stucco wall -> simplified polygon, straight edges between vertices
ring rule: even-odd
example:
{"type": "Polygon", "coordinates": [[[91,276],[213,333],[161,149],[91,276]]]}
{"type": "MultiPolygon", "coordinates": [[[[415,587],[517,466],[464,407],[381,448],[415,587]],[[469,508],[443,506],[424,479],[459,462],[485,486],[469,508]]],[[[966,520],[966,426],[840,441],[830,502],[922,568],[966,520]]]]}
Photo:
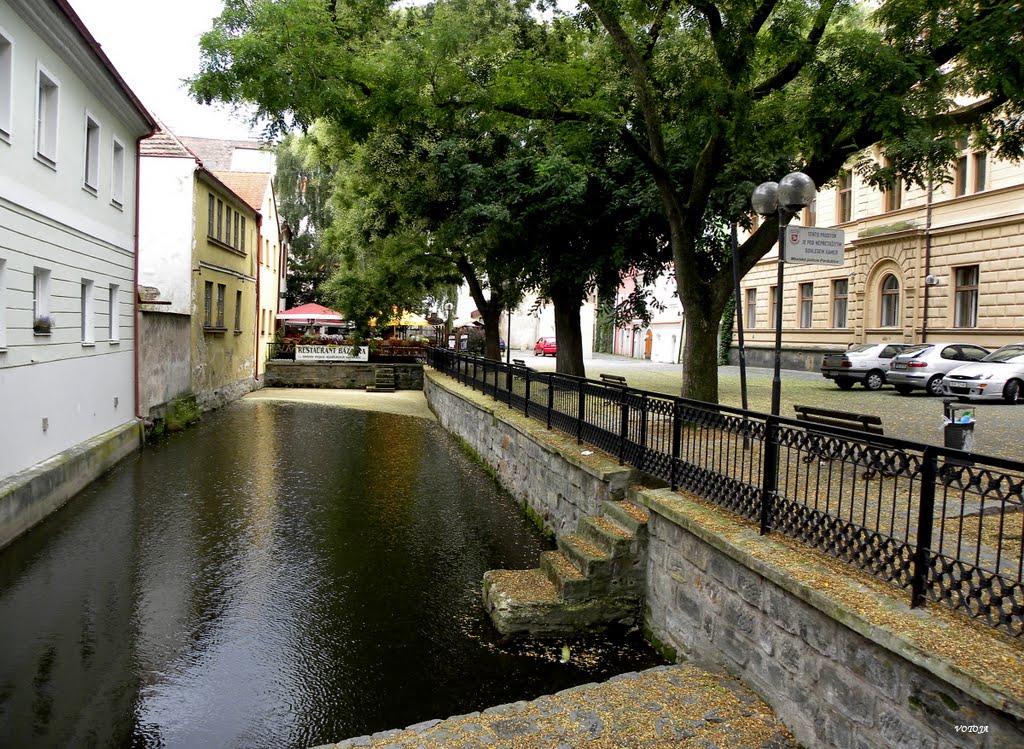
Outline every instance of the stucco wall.
{"type": "Polygon", "coordinates": [[[191,317],[187,315],[170,314],[161,312],[141,312],[139,319],[140,332],[139,369],[140,414],[144,416],[150,415],[151,410],[191,391],[190,337],[191,317]]]}

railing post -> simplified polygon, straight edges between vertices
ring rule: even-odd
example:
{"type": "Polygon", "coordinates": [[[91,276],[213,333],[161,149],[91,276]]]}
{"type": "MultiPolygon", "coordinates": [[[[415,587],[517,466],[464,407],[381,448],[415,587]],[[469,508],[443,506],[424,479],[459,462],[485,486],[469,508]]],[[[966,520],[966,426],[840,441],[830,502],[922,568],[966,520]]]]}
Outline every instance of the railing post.
{"type": "Polygon", "coordinates": [[[934,447],[926,447],[923,452],[916,543],[914,552],[911,582],[911,607],[916,607],[926,603],[930,563],[936,487],[938,472],[938,456],[934,447]]]}
{"type": "Polygon", "coordinates": [[[552,415],[554,399],[554,379],[553,375],[548,375],[548,387],[547,410],[546,428],[550,430],[552,423],[552,415]]]}
{"type": "Polygon", "coordinates": [[[770,524],[773,506],[777,492],[778,466],[779,447],[778,422],[776,416],[767,416],[765,424],[765,443],[762,453],[762,485],[760,509],[760,535],[767,535],[771,529],[770,524]]]}
{"type": "Polygon", "coordinates": [[[531,381],[530,370],[526,367],[524,374],[525,391],[524,400],[524,415],[529,417],[530,394],[531,386],[531,381]]]}
{"type": "Polygon", "coordinates": [[[578,385],[579,389],[578,404],[578,416],[576,428],[576,438],[578,444],[582,444],[582,432],[585,415],[585,402],[586,394],[583,380],[580,380],[578,385]]]}
{"type": "Polygon", "coordinates": [[[619,447],[619,465],[624,465],[629,418],[629,406],[626,396],[626,392],[623,388],[620,395],[620,405],[621,409],[620,424],[619,447]]]}
{"type": "Polygon", "coordinates": [[[678,466],[681,453],[681,405],[678,401],[674,401],[673,414],[673,425],[671,462],[670,473],[671,477],[670,482],[672,491],[676,491],[679,487],[678,474],[678,466]]]}
{"type": "MultiPolygon", "coordinates": [[[[471,385],[472,389],[476,389],[477,379],[477,360],[474,356],[473,361],[472,383],[471,385]]],[[[481,393],[483,390],[481,387],[481,393]]]]}
{"type": "Polygon", "coordinates": [[[640,449],[641,447],[639,466],[640,470],[645,470],[647,459],[647,437],[648,415],[648,401],[646,393],[641,393],[641,411],[640,434],[640,449]]]}

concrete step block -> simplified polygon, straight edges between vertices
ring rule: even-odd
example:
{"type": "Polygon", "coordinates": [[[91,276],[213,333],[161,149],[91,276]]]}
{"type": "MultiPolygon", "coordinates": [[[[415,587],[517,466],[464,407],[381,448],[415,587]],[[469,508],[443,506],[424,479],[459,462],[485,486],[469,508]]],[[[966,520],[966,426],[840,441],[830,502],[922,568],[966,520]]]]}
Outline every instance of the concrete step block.
{"type": "Polygon", "coordinates": [[[650,512],[644,507],[628,500],[621,501],[606,501],[602,503],[603,514],[625,528],[636,534],[646,527],[650,512]]]}
{"type": "Polygon", "coordinates": [[[607,580],[613,572],[613,560],[610,554],[579,534],[566,534],[557,538],[558,548],[583,575],[594,580],[607,580]]]}
{"type": "Polygon", "coordinates": [[[541,569],[553,584],[562,600],[584,600],[594,596],[594,584],[584,576],[561,551],[546,551],[540,555],[541,569]]]}
{"type": "Polygon", "coordinates": [[[636,553],[636,537],[634,533],[606,517],[585,516],[578,522],[578,534],[600,548],[613,558],[619,559],[636,553]]]}

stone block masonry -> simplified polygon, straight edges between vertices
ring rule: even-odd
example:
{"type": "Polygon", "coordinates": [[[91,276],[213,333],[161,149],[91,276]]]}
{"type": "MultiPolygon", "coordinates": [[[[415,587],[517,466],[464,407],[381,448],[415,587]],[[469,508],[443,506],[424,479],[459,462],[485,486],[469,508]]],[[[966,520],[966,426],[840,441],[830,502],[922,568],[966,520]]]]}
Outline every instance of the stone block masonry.
{"type": "Polygon", "coordinates": [[[387,364],[346,362],[342,363],[306,362],[298,362],[283,360],[270,360],[266,362],[265,383],[266,387],[292,387],[354,389],[364,390],[369,386],[376,385],[378,367],[393,369],[394,375],[394,388],[400,390],[419,390],[424,387],[423,376],[423,364],[387,364]]]}

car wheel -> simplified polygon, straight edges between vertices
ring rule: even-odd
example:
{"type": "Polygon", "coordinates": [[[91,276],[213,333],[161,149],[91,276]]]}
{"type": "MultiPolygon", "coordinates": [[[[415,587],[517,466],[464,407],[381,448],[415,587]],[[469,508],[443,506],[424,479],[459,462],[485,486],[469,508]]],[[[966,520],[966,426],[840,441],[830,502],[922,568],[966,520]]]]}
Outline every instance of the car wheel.
{"type": "Polygon", "coordinates": [[[877,391],[884,385],[885,381],[884,374],[877,370],[875,370],[870,372],[864,377],[863,384],[866,389],[873,391],[877,391]]]}
{"type": "Polygon", "coordinates": [[[835,382],[838,387],[843,390],[849,390],[854,386],[855,382],[849,379],[836,379],[835,382]]]}
{"type": "Polygon", "coordinates": [[[942,382],[942,375],[934,375],[928,382],[926,386],[927,391],[930,395],[937,396],[942,396],[944,393],[942,382]]]}
{"type": "Polygon", "coordinates": [[[1004,402],[1011,404],[1015,404],[1019,402],[1021,395],[1021,382],[1015,379],[1007,382],[1004,387],[1002,397],[1004,402]]]}
{"type": "Polygon", "coordinates": [[[905,396],[911,394],[914,388],[912,386],[904,385],[896,385],[895,388],[898,393],[905,396]]]}

